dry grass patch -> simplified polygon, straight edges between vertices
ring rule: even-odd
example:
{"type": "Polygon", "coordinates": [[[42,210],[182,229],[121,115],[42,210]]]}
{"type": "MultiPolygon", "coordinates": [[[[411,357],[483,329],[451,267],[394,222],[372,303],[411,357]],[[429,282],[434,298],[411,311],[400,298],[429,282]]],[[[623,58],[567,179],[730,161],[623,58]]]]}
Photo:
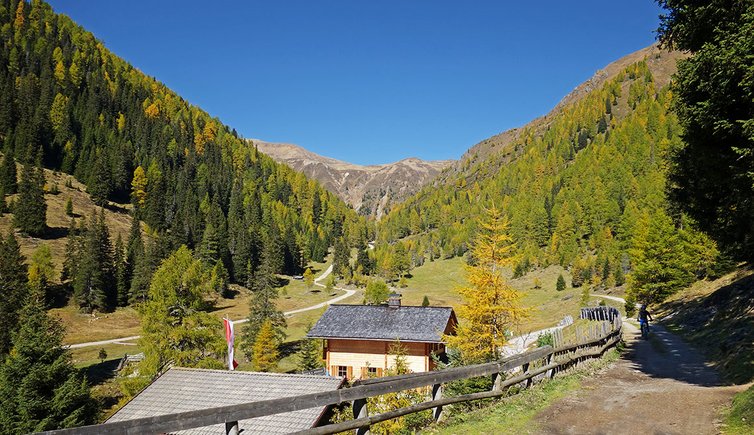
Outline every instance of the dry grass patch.
{"type": "MultiPolygon", "coordinates": [[[[68,232],[72,217],[65,214],[65,205],[69,197],[72,201],[75,220],[79,223],[83,217],[89,218],[95,211],[99,213],[100,207],[96,206],[87,193],[85,185],[75,180],[73,176],[45,169],[46,189],[45,199],[47,206],[47,234],[41,238],[27,237],[16,234],[20,244],[22,254],[28,259],[41,244],[47,244],[51,249],[54,263],[59,276],[64,258],[68,232]],[[50,193],[55,187],[60,191],[56,194],[50,193]],[[71,187],[66,187],[66,182],[70,182],[71,187]]],[[[132,205],[111,203],[111,207],[105,208],[105,219],[113,241],[120,235],[123,239],[127,239],[132,220],[129,214],[132,205]]],[[[0,219],[0,231],[5,235],[13,226],[13,214],[5,213],[0,219]]],[[[17,195],[12,195],[6,198],[9,203],[16,200],[17,195]]],[[[20,165],[18,171],[19,175],[21,171],[20,165]]]]}
{"type": "Polygon", "coordinates": [[[66,335],[64,339],[64,344],[71,344],[112,339],[136,335],[140,334],[141,330],[138,314],[135,309],[130,307],[120,308],[111,313],[99,313],[89,314],[81,313],[76,306],[70,304],[62,308],[52,308],[49,313],[60,318],[65,326],[66,330],[66,335]]]}

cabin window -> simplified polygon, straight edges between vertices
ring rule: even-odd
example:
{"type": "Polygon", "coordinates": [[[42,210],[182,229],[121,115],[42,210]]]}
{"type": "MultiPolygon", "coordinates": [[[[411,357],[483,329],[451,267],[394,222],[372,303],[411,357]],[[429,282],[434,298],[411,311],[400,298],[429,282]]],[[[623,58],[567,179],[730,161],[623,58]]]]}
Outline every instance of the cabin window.
{"type": "Polygon", "coordinates": [[[347,377],[348,375],[348,367],[346,366],[337,366],[337,376],[342,377],[347,377]]]}
{"type": "Polygon", "coordinates": [[[377,367],[367,367],[367,374],[370,376],[376,376],[378,375],[378,371],[377,367]]]}

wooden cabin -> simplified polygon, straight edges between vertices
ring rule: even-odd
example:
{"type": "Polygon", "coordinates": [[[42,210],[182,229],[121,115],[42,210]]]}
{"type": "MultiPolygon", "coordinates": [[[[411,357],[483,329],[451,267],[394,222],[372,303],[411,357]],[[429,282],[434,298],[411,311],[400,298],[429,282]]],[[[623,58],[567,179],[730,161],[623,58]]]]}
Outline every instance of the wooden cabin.
{"type": "Polygon", "coordinates": [[[442,357],[446,350],[442,338],[443,334],[454,334],[457,321],[453,308],[440,307],[400,306],[400,295],[392,294],[388,305],[331,305],[306,336],[313,338],[320,338],[324,340],[323,353],[326,368],[332,376],[343,376],[350,380],[382,375],[389,368],[394,365],[395,356],[390,354],[389,349],[398,339],[407,353],[406,358],[411,372],[425,372],[434,369],[435,365],[431,353],[442,357]]]}

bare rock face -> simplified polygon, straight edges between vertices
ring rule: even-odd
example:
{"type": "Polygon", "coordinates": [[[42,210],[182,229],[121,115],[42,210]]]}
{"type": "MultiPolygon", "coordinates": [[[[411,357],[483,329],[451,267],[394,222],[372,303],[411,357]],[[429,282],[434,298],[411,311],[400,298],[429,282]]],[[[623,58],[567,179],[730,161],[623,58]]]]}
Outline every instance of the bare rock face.
{"type": "Polygon", "coordinates": [[[401,201],[419,191],[422,186],[433,179],[453,161],[426,161],[416,158],[407,158],[391,164],[362,166],[318,155],[294,144],[272,143],[259,140],[251,140],[260,152],[268,155],[275,160],[303,173],[308,177],[315,179],[363,215],[374,216],[378,219],[386,212],[390,205],[401,201]]]}

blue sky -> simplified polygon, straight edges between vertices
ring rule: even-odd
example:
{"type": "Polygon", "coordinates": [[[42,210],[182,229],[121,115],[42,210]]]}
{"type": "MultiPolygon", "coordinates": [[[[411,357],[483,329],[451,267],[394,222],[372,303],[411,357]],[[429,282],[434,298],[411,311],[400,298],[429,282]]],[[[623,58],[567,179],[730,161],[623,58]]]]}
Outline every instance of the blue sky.
{"type": "Polygon", "coordinates": [[[613,60],[653,43],[660,10],[652,0],[570,1],[497,1],[357,0],[177,1],[51,0],[55,10],[66,14],[96,35],[109,49],[237,130],[244,137],[295,143],[324,155],[360,164],[385,163],[412,156],[427,159],[457,158],[478,141],[547,113],[564,95],[613,60]]]}

